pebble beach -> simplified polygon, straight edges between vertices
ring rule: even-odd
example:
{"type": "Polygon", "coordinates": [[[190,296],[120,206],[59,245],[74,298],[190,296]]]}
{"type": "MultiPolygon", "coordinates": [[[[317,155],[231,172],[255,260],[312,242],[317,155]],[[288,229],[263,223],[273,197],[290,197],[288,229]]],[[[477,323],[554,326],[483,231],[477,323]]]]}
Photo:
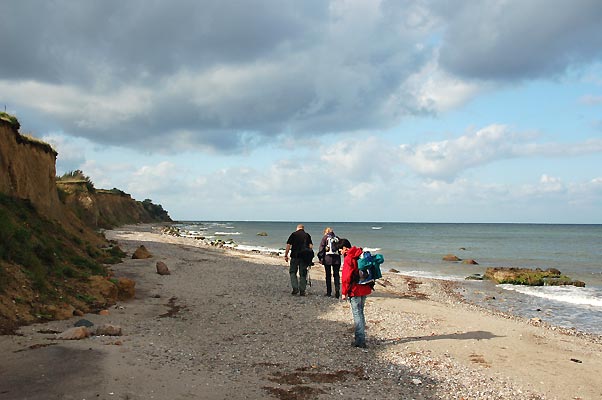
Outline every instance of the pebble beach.
{"type": "Polygon", "coordinates": [[[142,243],[154,257],[140,260],[128,259],[112,267],[115,274],[136,280],[136,297],[111,307],[105,315],[84,315],[95,325],[109,323],[122,328],[121,336],[94,335],[83,340],[59,340],[56,335],[73,326],[80,317],[22,327],[17,335],[0,337],[0,348],[6,357],[1,367],[0,399],[333,399],[602,399],[602,342],[599,336],[549,326],[535,319],[524,319],[486,310],[464,302],[452,288],[453,282],[384,273],[366,307],[368,349],[352,348],[353,324],[348,302],[325,296],[324,269],[317,264],[310,270],[311,284],[305,297],[290,295],[288,268],[282,257],[209,246],[201,241],[162,234],[161,229],[147,224],[117,228],[104,234],[131,255],[142,243]],[[159,260],[168,266],[170,275],[158,275],[155,266],[159,260]]]}

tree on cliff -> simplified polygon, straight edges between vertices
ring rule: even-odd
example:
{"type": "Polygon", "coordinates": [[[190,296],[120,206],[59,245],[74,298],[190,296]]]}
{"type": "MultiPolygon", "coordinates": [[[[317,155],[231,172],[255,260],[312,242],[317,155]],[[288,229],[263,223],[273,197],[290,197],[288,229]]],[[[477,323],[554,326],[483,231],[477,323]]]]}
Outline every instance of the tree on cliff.
{"type": "Polygon", "coordinates": [[[95,193],[95,188],[91,178],[86,175],[80,170],[76,170],[67,172],[57,179],[57,181],[62,182],[85,182],[86,187],[90,193],[95,193]]]}

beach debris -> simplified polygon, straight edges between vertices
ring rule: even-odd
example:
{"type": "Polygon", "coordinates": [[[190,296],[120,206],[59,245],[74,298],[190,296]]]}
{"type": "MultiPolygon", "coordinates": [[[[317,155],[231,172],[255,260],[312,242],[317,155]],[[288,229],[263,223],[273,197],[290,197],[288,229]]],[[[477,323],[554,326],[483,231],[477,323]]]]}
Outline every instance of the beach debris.
{"type": "Polygon", "coordinates": [[[453,254],[447,254],[442,259],[443,261],[447,261],[454,262],[461,261],[463,260],[453,254]]]}
{"type": "Polygon", "coordinates": [[[582,361],[578,359],[574,358],[571,358],[570,361],[577,363],[582,363],[582,361]]]}
{"type": "Polygon", "coordinates": [[[135,251],[132,256],[132,259],[143,259],[152,258],[152,256],[149,251],[148,251],[144,245],[140,245],[135,251]]]}
{"type": "Polygon", "coordinates": [[[86,319],[81,319],[74,323],[75,328],[76,327],[82,327],[80,326],[86,327],[90,327],[94,325],[94,323],[86,319]]]}
{"type": "Polygon", "coordinates": [[[121,336],[122,334],[122,329],[120,326],[109,324],[104,324],[96,328],[95,334],[99,336],[121,336]]]}
{"type": "Polygon", "coordinates": [[[91,333],[88,328],[84,326],[78,327],[72,327],[61,333],[56,336],[56,339],[63,340],[80,340],[89,337],[91,333]]]}
{"type": "Polygon", "coordinates": [[[156,269],[158,274],[161,275],[170,275],[170,272],[167,266],[164,262],[160,261],[159,260],[156,264],[156,269]]]}
{"type": "Polygon", "coordinates": [[[527,268],[509,267],[491,267],[486,270],[484,277],[500,284],[510,284],[536,286],[556,286],[571,285],[579,287],[585,287],[585,282],[574,280],[564,275],[558,270],[554,268],[543,270],[539,268],[531,269],[527,268]]]}

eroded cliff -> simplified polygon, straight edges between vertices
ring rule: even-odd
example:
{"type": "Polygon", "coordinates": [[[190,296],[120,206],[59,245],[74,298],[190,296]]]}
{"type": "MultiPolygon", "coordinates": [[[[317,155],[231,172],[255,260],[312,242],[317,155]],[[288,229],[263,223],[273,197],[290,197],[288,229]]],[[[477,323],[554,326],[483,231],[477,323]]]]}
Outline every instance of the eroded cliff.
{"type": "Polygon", "coordinates": [[[40,320],[61,319],[97,310],[115,303],[122,280],[112,279],[109,264],[120,262],[125,255],[114,243],[109,243],[98,229],[129,223],[163,221],[171,221],[167,213],[159,206],[147,200],[139,202],[117,189],[109,191],[97,190],[90,185],[74,182],[57,187],[55,172],[56,152],[49,144],[20,134],[18,121],[5,113],[0,113],[0,334],[13,332],[18,326],[40,320]]]}

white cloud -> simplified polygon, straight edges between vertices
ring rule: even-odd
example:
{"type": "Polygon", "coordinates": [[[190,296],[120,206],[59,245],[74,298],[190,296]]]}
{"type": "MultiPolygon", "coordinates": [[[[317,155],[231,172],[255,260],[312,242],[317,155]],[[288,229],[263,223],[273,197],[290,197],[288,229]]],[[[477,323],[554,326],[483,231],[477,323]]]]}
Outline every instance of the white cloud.
{"type": "Polygon", "coordinates": [[[468,80],[463,80],[453,76],[440,68],[436,61],[432,60],[421,69],[410,77],[405,86],[412,97],[416,99],[418,109],[439,113],[449,111],[458,108],[487,88],[487,86],[481,82],[472,82],[468,80]]]}
{"type": "Polygon", "coordinates": [[[435,179],[452,180],[465,170],[505,159],[539,156],[550,157],[564,157],[588,154],[602,153],[602,139],[592,139],[579,143],[546,143],[528,142],[537,137],[531,133],[518,133],[511,131],[509,127],[502,125],[490,125],[475,132],[464,135],[454,139],[415,145],[403,144],[399,146],[399,154],[402,163],[407,164],[416,174],[435,179]]]}

